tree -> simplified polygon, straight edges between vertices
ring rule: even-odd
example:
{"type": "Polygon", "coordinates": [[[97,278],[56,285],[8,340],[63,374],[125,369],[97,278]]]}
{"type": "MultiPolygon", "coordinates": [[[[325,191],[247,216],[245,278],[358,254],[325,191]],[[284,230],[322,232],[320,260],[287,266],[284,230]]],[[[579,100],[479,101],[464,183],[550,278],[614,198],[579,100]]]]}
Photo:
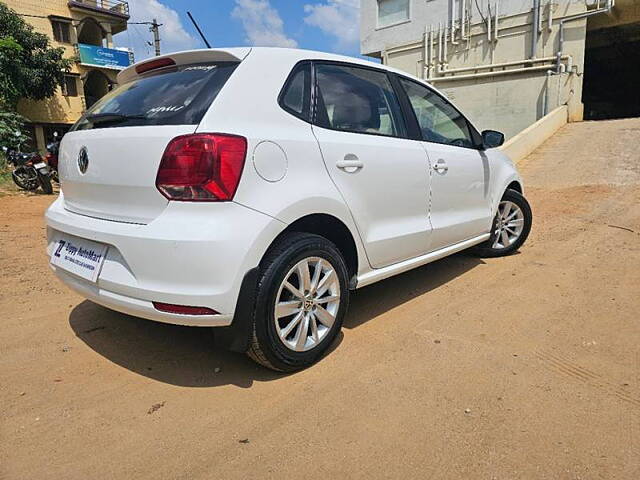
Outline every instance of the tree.
{"type": "Polygon", "coordinates": [[[63,58],[64,48],[52,48],[46,35],[33,31],[33,27],[24,21],[22,17],[4,4],[0,2],[0,112],[15,111],[19,99],[24,98],[40,100],[50,97],[54,94],[58,85],[62,85],[64,72],[71,67],[71,60],[63,58]]]}
{"type": "Polygon", "coordinates": [[[0,146],[12,149],[16,149],[22,146],[28,139],[23,130],[25,121],[27,119],[15,112],[0,112],[0,146]]]}

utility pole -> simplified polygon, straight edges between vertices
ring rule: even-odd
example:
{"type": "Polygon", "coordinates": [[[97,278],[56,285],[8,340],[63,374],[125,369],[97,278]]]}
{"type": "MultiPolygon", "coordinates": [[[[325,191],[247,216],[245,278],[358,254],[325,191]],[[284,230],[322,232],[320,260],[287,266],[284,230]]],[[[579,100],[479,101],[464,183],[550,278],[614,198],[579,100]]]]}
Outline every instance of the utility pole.
{"type": "Polygon", "coordinates": [[[160,47],[160,42],[159,27],[162,24],[158,24],[155,18],[154,18],[152,24],[151,22],[150,30],[153,34],[154,38],[154,41],[155,55],[158,56],[161,54],[160,47]]]}
{"type": "Polygon", "coordinates": [[[145,42],[150,46],[154,46],[155,50],[155,55],[158,56],[161,54],[160,47],[160,40],[159,27],[164,24],[158,24],[156,19],[154,18],[152,22],[128,22],[128,24],[133,25],[149,25],[149,31],[153,32],[154,41],[153,43],[149,42],[145,42]]]}

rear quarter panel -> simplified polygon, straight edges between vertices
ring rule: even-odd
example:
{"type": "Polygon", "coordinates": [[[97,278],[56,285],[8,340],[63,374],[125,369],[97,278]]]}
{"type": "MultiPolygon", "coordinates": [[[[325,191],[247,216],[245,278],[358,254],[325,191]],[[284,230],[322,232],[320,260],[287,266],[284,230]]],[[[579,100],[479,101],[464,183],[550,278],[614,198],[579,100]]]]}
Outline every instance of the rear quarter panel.
{"type": "Polygon", "coordinates": [[[289,224],[307,215],[318,213],[331,215],[342,221],[352,233],[358,250],[359,270],[366,271],[369,267],[363,247],[351,214],[337,189],[329,176],[321,156],[320,148],[309,124],[282,109],[278,103],[278,96],[288,76],[296,63],[303,59],[299,51],[279,52],[276,62],[263,52],[251,52],[238,67],[216,99],[198,127],[197,132],[217,132],[241,135],[247,139],[247,155],[241,180],[233,201],[289,224]],[[279,164],[265,176],[265,159],[261,150],[265,143],[278,145],[269,151],[276,152],[280,147],[282,154],[274,161],[279,164]]]}

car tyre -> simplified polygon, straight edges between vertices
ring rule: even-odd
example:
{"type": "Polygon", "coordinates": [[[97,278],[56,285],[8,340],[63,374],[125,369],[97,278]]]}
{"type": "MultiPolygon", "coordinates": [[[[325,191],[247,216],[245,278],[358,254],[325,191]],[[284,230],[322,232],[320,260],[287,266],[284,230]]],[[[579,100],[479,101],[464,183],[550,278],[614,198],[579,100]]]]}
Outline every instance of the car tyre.
{"type": "Polygon", "coordinates": [[[261,263],[257,288],[251,340],[247,353],[250,358],[269,369],[282,372],[291,372],[305,368],[317,362],[327,351],[340,331],[349,300],[347,267],[343,256],[333,243],[319,235],[295,232],[285,234],[270,250],[261,263]]]}
{"type": "Polygon", "coordinates": [[[532,224],[532,212],[529,204],[525,197],[517,191],[509,189],[504,194],[500,202],[492,225],[490,238],[485,242],[473,248],[473,253],[481,257],[490,258],[510,255],[519,249],[525,242],[530,232],[532,224]]]}

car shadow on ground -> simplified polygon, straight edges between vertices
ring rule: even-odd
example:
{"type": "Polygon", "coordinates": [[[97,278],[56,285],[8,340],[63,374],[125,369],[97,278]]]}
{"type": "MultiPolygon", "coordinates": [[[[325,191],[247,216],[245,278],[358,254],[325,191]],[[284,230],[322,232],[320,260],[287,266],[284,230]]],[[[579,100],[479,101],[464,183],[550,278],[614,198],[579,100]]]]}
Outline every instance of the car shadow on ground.
{"type": "MultiPolygon", "coordinates": [[[[77,337],[97,353],[116,364],[141,375],[168,384],[189,387],[212,387],[230,384],[245,388],[250,387],[254,381],[269,381],[282,378],[284,374],[273,372],[255,364],[244,355],[214,347],[212,329],[170,325],[146,320],[115,312],[88,301],[83,301],[72,310],[68,321],[77,337]]],[[[463,253],[439,261],[378,283],[355,292],[344,326],[349,329],[354,328],[405,302],[441,286],[484,262],[479,259],[463,253]]],[[[331,350],[338,347],[343,338],[342,332],[332,346],[331,350]]]]}
{"type": "Polygon", "coordinates": [[[423,266],[352,292],[349,311],[343,325],[347,329],[354,328],[404,303],[446,284],[450,281],[478,266],[485,264],[483,260],[466,252],[462,252],[423,266]]]}

